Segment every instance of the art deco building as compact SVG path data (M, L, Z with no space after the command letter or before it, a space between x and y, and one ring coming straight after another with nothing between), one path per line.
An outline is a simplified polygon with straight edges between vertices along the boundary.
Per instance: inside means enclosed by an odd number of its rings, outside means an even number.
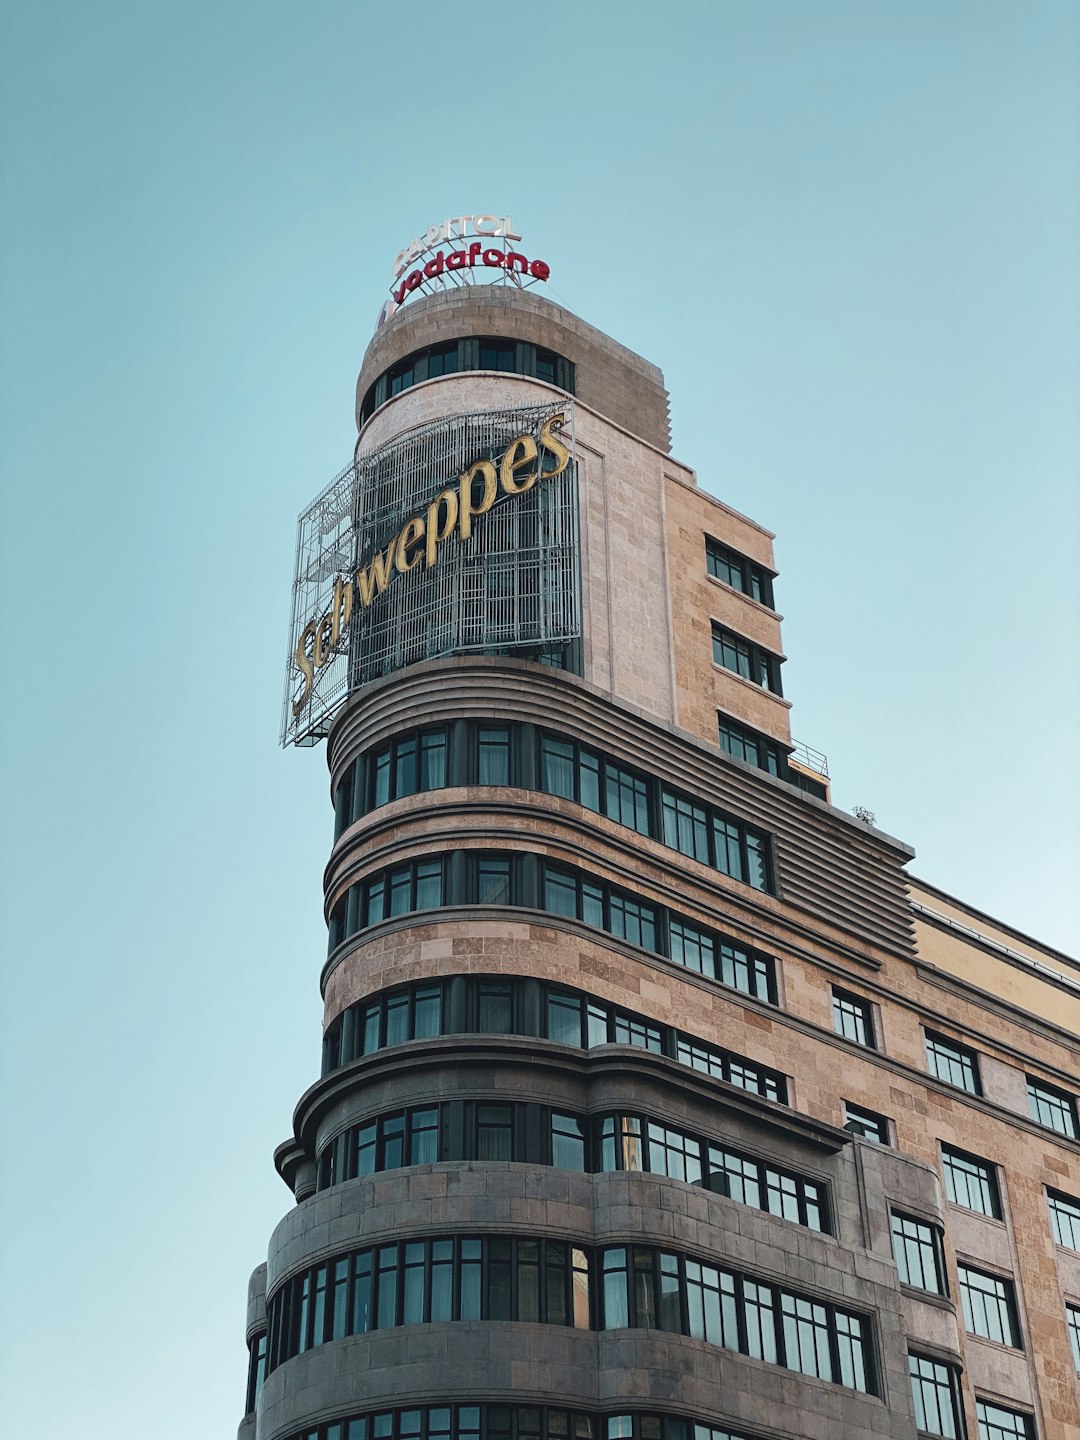
M295 1197L249 1287L247 1333L251 1359L242 1440L842 1440L926 1436L1059 1440L1080 1436L1080 1144L1077 1115L1080 966L910 875L908 845L833 807L822 759L792 744L771 533L706 493L670 452L666 389L655 367L536 293L504 284L413 298L375 335L358 378L358 457L310 511L300 553L299 664L287 721L293 739L326 736L335 827L323 884L331 944L320 978L326 1014L321 1073L302 1097L276 1166Z

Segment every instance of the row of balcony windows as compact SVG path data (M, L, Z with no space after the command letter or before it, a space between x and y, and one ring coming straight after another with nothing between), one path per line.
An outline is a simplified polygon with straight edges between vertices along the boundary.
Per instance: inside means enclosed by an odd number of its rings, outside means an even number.
M825 1186L792 1170L775 1166L730 1146L640 1114L614 1113L592 1117L532 1103L488 1103L470 1099L418 1106L368 1119L343 1131L321 1150L318 1162L318 1190L348 1180L401 1167L443 1161L513 1161L545 1165L586 1173L625 1171L657 1174L703 1187L741 1203L819 1232L831 1231Z
M528 978L461 975L386 990L355 1003L336 1017L324 1035L323 1074L383 1048L441 1035L479 1033L534 1036L585 1050L608 1044L632 1045L664 1056L772 1101L787 1104L787 1077L769 1067L581 991Z
M407 1325L462 1321L530 1322L587 1329L654 1329L687 1336L858 1391L877 1394L869 1317L680 1251L644 1246L581 1247L545 1238L451 1236L392 1242L335 1257L287 1279L268 1302L267 1373L299 1353L345 1336Z
M545 1406L509 1406L497 1404L452 1405L448 1404L382 1411L331 1421L297 1433L288 1440L753 1440L748 1434L694 1422L675 1415L633 1411L605 1415Z
M402 734L361 755L348 769L335 790L335 840L351 823L392 800L451 786L481 785L522 788L568 799L759 890L774 891L769 836L713 806L701 802L574 739L525 724L503 725L458 721L453 725Z

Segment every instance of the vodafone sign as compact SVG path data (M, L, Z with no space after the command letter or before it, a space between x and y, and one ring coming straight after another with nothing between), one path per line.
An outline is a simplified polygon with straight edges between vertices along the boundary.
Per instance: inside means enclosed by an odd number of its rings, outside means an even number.
M394 261L391 297L381 309L376 328L385 323L410 294L418 290L428 294L457 285L477 284L480 279L513 283L520 288L549 279L550 267L544 260L531 260L511 245L522 238L514 229L511 218L481 214L451 217L429 228L398 253ZM430 257L420 265L424 256Z

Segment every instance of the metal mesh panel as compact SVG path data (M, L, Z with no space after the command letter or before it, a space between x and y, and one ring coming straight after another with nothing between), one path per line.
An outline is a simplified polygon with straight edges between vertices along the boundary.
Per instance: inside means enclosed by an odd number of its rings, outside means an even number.
M531 489L516 495L501 494L488 513L473 517L471 537L463 542L455 532L439 545L437 563L429 568L424 560L405 573L395 572L367 608L356 607L328 662L316 669L313 688L298 713L294 704L305 688L294 658L302 636L332 606L335 578L349 578L391 543L408 519L419 514L479 459L497 460L514 438L528 433L538 440L542 424L561 412L566 418L560 434L573 455L573 406L568 400L545 406L457 415L414 430L342 472L300 517L289 664L282 729L283 743L313 743L327 733L335 711L350 691L414 662L457 653L506 653L535 658L581 635L576 466L572 459L560 476L543 476Z

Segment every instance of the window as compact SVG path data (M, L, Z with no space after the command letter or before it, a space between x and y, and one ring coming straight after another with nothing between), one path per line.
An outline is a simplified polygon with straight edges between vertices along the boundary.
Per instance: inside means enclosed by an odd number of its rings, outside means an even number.
M478 781L480 785L510 786L510 727L481 725L478 731Z
M502 338L469 336L422 348L401 359L376 379L365 394L360 413L360 425L364 425L374 412L389 399L424 381L459 372L481 369L504 371L530 376L574 394L574 364L552 351L527 342L508 342Z
M270 1343L268 1371L297 1354L343 1336L405 1325L460 1320L522 1320L589 1328L589 1260L586 1251L558 1240L492 1237L403 1240L344 1255L288 1278L275 1292L268 1305Z
M1034 1424L1030 1415L1013 1411L987 1401L978 1400L976 1404L977 1421L979 1430L979 1440L1035 1440Z
M368 754L368 790L366 809L370 810L395 799L445 786L447 741L445 729L399 736L386 745Z
M1072 1250L1080 1251L1080 1200L1062 1193L1048 1189L1047 1193L1053 1234L1056 1243Z
M681 1253L654 1250L650 1247L612 1247L599 1252L601 1328L653 1328L683 1334L866 1393L876 1393L869 1341L869 1326L860 1315Z
M634 1411L611 1415L554 1407L495 1405L452 1405L448 1403L389 1411L371 1412L328 1421L289 1436L287 1440L750 1440L746 1435L698 1423L692 1424L680 1416Z
M840 1035L864 1046L874 1048L874 1029L871 1003L863 998L833 986L832 991L832 1007L834 1030Z
M585 1136L583 1123L579 1117L552 1112L550 1119L551 1149L551 1162L553 1166L582 1172L586 1171Z
M714 663L775 694L782 695L780 671L781 661L779 657L741 636L714 623L712 630L712 646Z
M598 1169L605 1170L648 1171L702 1186L737 1202L773 1214L816 1231L829 1233L824 1186L803 1176L774 1167L742 1153L643 1117L620 1114L604 1116L596 1124Z
M963 1265L958 1265L958 1280L967 1332L1013 1348L1021 1348L1020 1327L1016 1308L1014 1287L1011 1281L987 1274Z
M935 1227L909 1216L892 1211L891 1220L894 1253L901 1282L910 1286L937 1294L945 1294L944 1272L940 1234Z
M720 712L718 716L720 748L734 757L778 777L784 777L786 768L783 762L783 753L778 742L731 719Z
M786 1078L779 1072L705 1042L679 1034L676 1045L676 1057L680 1062L705 1073L713 1075L741 1088L786 1105L787 1097Z
M887 1119L883 1116L844 1100L844 1109L845 1119L844 1128L854 1135L881 1145L889 1145L889 1131Z
M962 1411L959 1401L957 1372L954 1366L944 1364L919 1355L909 1354L909 1370L917 1430L922 1434L953 1440L959 1440L963 1433L960 1418Z
M1066 1304L1066 1315L1074 1366L1080 1373L1080 1305Z
M541 790L575 801L645 835L652 835L648 802L649 780L577 742L544 733L540 743Z
M946 1192L951 1203L995 1219L1003 1218L995 1166L976 1157L942 1144L941 1149Z
M512 886L511 882L512 870L512 863L510 854L503 853L498 855L480 854L476 857L477 877L476 894L478 903L482 905L507 905L511 904Z
M733 550L710 537L706 536L706 556L708 573L715 578L749 596L773 610L772 575L766 568Z
M249 1414L254 1411L266 1374L267 1352L267 1332L263 1330L252 1337L249 1346L249 1369L245 1413Z
M439 1134L440 1110L438 1106L428 1106L380 1116L353 1126L341 1133L320 1152L317 1170L317 1189L322 1190L351 1179L378 1172L437 1161L440 1157Z
M437 907L443 903L443 864L441 860L415 860L372 877L363 885L363 926L372 926L384 920L419 910Z
M664 843L686 855L760 890L772 889L768 855L768 840L764 834L662 786L661 799Z
M552 865L544 865L543 908L551 912L580 920L614 934L646 949L658 950L658 913L656 907L614 887L593 881L579 872L566 871Z
M1065 1136L1075 1139L1079 1138L1076 1103L1072 1096L1038 1079L1027 1076L1027 1089L1031 1116L1036 1122Z
M978 1067L978 1058L975 1052L953 1040L928 1030L924 1033L929 1072L958 1088L974 1094L981 1094Z

